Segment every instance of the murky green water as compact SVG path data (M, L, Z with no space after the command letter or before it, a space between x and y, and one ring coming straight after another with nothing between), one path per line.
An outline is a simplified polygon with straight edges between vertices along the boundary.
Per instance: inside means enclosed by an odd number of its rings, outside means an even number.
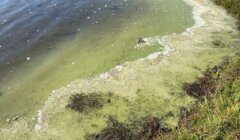
M0 101L0 115L3 122L8 118L18 115L22 116L29 115L35 112L47 98L53 89L57 89L76 79L92 76L108 70L113 67L122 63L144 57L153 52L161 50L161 46L157 45L141 49L134 48L137 42L138 37L147 37L159 35L164 35L174 33L179 33L185 30L186 27L190 27L193 23L191 16L191 7L190 7L180 0L128 0L127 5L119 9L120 8L109 9L99 16L88 18L90 24L83 26L78 34L70 37L63 37L55 41L50 44L57 49L49 50L34 51L29 54L31 60L11 67L11 70L2 77L0 83L1 94Z

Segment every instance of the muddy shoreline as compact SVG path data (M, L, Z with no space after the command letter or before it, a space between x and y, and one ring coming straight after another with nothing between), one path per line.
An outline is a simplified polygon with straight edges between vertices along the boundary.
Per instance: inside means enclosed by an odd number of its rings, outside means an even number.
M44 107L40 110L45 114L49 114L50 110L54 108L54 112L58 112L65 108L66 102L69 96L70 96L76 92L83 91L87 92L94 91L98 89L102 86L104 87L104 83L110 82L112 78L117 78L120 73L124 72L124 70L134 63L151 63L151 61L160 61L157 63L161 64L162 60L160 59L168 58L170 50L175 51L175 40L188 37L188 35L191 39L194 34L201 38L201 41L205 40L209 40L209 36L200 36L203 34L197 35L198 32L202 32L202 29L205 33L202 34L209 33L215 31L221 30L225 28L225 23L218 23L219 21L217 19L230 18L227 14L226 16L224 11L215 7L217 11L210 10L208 6L212 6L214 4L206 0L207 1L184 0L189 4L194 7L193 15L195 20L196 20L196 24L192 28L188 29L180 35L173 35L161 37L157 37L148 39L145 39L147 43L155 42L157 41L164 45L166 49L164 52L159 52L154 54L150 54L148 57L140 59L136 61L132 62L127 62L114 68L108 72L95 77L75 81L63 88L56 91L53 91L51 95L47 101L46 100ZM48 125L47 121L50 116L46 115L42 124L37 124L43 126L42 130L46 129ZM217 23L212 23L212 17L216 16L216 22ZM191 42L194 44L198 43L198 41L194 42L192 39ZM135 92L135 89L132 89L131 92ZM115 94L120 94L117 90ZM60 101L56 105L56 100ZM216 25L215 24L219 25L216 27L211 27ZM129 96L123 94L121 96ZM131 96L135 96L133 93ZM228 28L231 30L231 27ZM219 12L218 14L215 12ZM109 91L110 89L106 89ZM191 41L187 40L185 41Z

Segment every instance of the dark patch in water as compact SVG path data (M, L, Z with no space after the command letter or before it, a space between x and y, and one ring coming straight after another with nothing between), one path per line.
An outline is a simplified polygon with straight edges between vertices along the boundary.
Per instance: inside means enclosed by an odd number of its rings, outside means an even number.
M96 93L86 94L82 93L84 94L78 94L71 96L70 101L70 102L67 106L67 108L71 108L73 110L81 112L85 112L89 110L102 108L104 104L104 99L101 95Z
M124 98L122 98L117 96L110 92L106 94L102 93L92 93L86 94L84 93L72 95L70 98L70 102L69 103L66 107L71 109L82 113L86 113L93 110L97 109L101 109L104 105L112 103L112 99L114 99L115 98L120 100Z

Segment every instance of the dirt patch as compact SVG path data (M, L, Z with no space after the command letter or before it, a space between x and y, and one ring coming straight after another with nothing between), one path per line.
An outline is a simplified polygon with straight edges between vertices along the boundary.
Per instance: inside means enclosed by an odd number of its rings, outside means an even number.
M170 136L181 135L181 132L185 133L185 131L192 133L196 133L198 138L205 137L200 133L209 133L203 131L200 125L198 130L195 125L198 121L202 121L203 117L209 114L204 114L198 113L204 110L200 106L203 98L207 98L208 105L210 106L208 111L213 110L218 107L214 105L215 104L210 102L217 98L219 94L228 94L227 97L228 98L225 102L223 106L227 106L229 101L231 106L236 102L230 100L236 100L232 97L234 96L234 92L232 92L232 85L235 80L239 79L240 75L240 54L236 53L234 57L229 58L225 58L221 64L216 66L211 69L208 69L205 73L204 71L203 77L197 79L196 82L190 84L185 82L184 89L189 95L194 97L199 100L189 109L184 108L180 108L178 127L175 131L166 137ZM223 137L228 131L232 132L237 130L236 125L238 125L231 122L231 121L240 117L232 113L231 117L227 120L220 123L217 127L220 133L216 135L216 139L224 139ZM221 103L216 104L221 106ZM235 137L238 138L238 133ZM237 114L240 113L236 110ZM216 97L214 98L208 98L210 97ZM225 107L220 109L226 109ZM195 126L195 128L192 127ZM196 124L199 125L201 124ZM234 135L235 131L233 134Z
M212 97L213 94L216 88L216 81L214 77L212 76L212 72L211 70L207 70L207 71L203 73L203 77L198 78L197 81L198 82L190 83L184 83L183 86L184 92L185 90L188 95L198 99L202 99L204 97L208 97L208 98Z
M235 65L235 66L230 65L229 63L230 58L226 57L225 56L222 63L210 69L209 67L204 73L203 71L203 76L198 78L197 79L195 82L191 83L184 83L183 86L184 91L190 96L191 96L195 98L201 100L206 97L207 99L214 97L215 93L223 89L224 88L222 82L224 81L231 82L235 80L236 78L240 76L240 66ZM232 67L231 71L222 72L225 71L223 70L229 67ZM239 59L240 55L237 52L235 58Z
M159 118L153 116L149 116L147 117L142 119L131 123L130 125L128 124L121 123L118 121L111 117L109 120L109 124L107 128L105 129L99 134L93 136L88 137L88 139L105 140L151 140L155 138L164 133L167 133L171 131L171 129L164 126Z
M111 117L110 116L108 127L99 134L88 137L88 139L103 140L128 140L132 139L133 135L132 131L124 124L119 122Z
M155 138L160 135L164 133L167 133L171 131L171 129L167 127L163 126L163 124L162 124L160 119L156 117L150 116L145 119L145 122L143 126L143 131L140 132L137 136L138 140L150 140Z
M195 105L190 108L192 109L187 110L189 109L184 108L180 108L180 111L178 124L178 128L183 128L183 127L188 129L192 129L190 127L191 118L198 110L197 105L196 107L196 103Z

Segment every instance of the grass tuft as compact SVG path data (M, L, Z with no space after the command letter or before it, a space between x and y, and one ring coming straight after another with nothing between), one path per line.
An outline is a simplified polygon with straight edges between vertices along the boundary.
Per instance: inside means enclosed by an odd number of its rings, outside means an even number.
M235 54L237 55L229 59L224 59L223 63L219 65L207 70L203 75L203 77L199 78L196 82L189 84L185 84L185 88L186 92L199 100L190 110L183 109L180 114L179 127L168 134L164 134L161 138L166 139L239 139L240 137L240 73L240 54Z

